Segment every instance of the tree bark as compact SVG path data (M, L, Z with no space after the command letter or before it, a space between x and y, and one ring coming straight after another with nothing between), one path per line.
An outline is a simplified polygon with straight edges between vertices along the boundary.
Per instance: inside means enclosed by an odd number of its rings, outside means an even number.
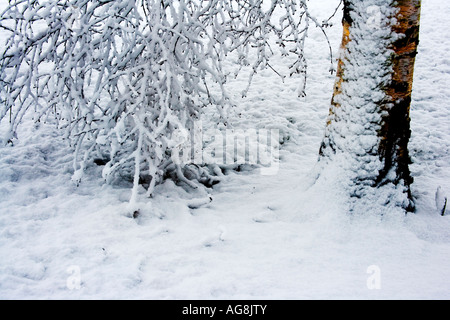
M409 186L413 181L409 169L410 159L408 149L408 143L411 135L410 126L410 110L415 59L419 42L420 0L398 0L396 6L398 9L396 16L397 24L393 26L393 31L403 36L392 44L392 49L394 52L392 60L393 73L391 83L386 89L386 93L389 103L382 105L382 110L386 112L379 134L381 138L379 153L385 162L385 167L380 173L379 179L378 183L383 183L386 179L386 175L393 166L396 166L397 173L396 178L398 180L402 179Z
M389 184L395 187L401 184L402 189L409 201L403 201L401 206L409 212L415 209L410 187L413 181L409 168L410 160L408 144L411 135L410 126L410 110L415 58L419 41L419 29L421 0L380 0L366 1L368 7L360 0L344 0L343 35L336 79L325 138L320 149L320 158L327 158L332 161L333 155L340 153L354 153L351 157L352 161L369 162L368 157L373 156L379 164L372 174L366 172L367 165L361 164L359 169L354 169L355 174L353 183L374 189L380 188ZM370 147L364 146L365 154L355 147L348 147L351 139L360 139L361 132L377 141ZM372 89L384 97L376 100L368 94L359 92L368 89L354 90L363 82L361 78L365 78L367 83L374 83ZM368 27L368 19L379 19L380 29ZM366 117L371 121L356 119L367 106L367 113L372 113ZM379 48L370 52L367 46L377 48L376 40L386 48ZM356 191L351 194L359 198L364 196L364 192ZM376 76L364 71L364 66L368 66L366 70L375 69ZM372 16L366 14L371 10L382 16ZM370 66L370 58L380 66ZM360 127L359 133L349 127ZM390 13L386 14L384 8L391 9ZM390 35L386 41L386 34ZM383 78L384 73L388 75Z

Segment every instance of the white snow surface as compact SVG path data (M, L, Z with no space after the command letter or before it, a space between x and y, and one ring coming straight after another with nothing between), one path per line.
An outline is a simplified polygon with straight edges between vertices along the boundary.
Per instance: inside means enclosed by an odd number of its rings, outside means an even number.
M280 168L275 175L261 175L258 170L231 173L212 189L192 191L178 187L169 180L157 187L154 199L140 197L134 207L129 206L130 190L128 186L104 185L101 174L102 167L92 165L78 186L72 182L71 150L53 126L25 121L19 133L19 139L15 146L0 146L0 299L450 299L450 214L442 217L435 203L436 190L440 185L442 194L450 195L450 119L446 105L450 98L450 61L447 54L450 50L450 1L431 0L422 2L421 39L416 65L412 109L411 170L415 179L413 190L417 205L417 213L405 215L350 215L331 172L317 184L312 184L320 143L323 138L335 77L328 73L329 65L327 45L320 31L311 29L306 47L309 70L306 97L298 98L298 79L282 80L269 69L257 74L246 98L241 99L240 94L247 84L244 76L228 83L230 92L235 93L238 104L230 120L238 129L279 129L284 141L280 154ZM321 19L327 19L332 13L339 0L310 1L311 11ZM341 39L341 15L337 15L328 31L336 57ZM133 219L133 212L139 209L140 215ZM276 63L282 67L284 62L280 57ZM1 131L8 125L4 122L0 124ZM215 114L206 117L213 122Z

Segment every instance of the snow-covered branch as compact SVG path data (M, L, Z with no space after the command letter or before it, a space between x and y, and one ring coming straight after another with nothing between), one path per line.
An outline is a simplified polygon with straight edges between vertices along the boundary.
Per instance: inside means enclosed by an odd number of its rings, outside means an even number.
M261 68L270 68L269 59L274 54L268 37L274 36L282 54L294 56L290 71L291 75L300 74L306 79L306 62L303 51L310 24L323 28L309 13L305 0L242 1L222 0L201 1L195 0L133 0L129 1L57 0L10 1L0 20L0 27L10 33L4 51L0 57L0 120L8 119L10 123L9 140L15 138L17 127L28 112L33 112L35 121L43 121L49 117L56 119L58 127L64 130L74 148L74 178L78 183L88 162L95 158L105 158L107 162L103 172L106 180L111 180L119 172L121 176L129 174L134 183L134 198L142 176L149 177L147 194L152 195L154 186L162 179L168 167L173 167L170 156L175 143L172 138L178 130L189 130L191 122L201 119L202 108L207 105L215 105L222 119L226 123L227 108L233 105L225 87L227 76L222 63L229 53L237 52L239 65L252 67L248 83ZM299 94L304 95L305 82L301 83ZM250 62L250 51L256 52L255 58ZM175 172L182 173L179 167Z

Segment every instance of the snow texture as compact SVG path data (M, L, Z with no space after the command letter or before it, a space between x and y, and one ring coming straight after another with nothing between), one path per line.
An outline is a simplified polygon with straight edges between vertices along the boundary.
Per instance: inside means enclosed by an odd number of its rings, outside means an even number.
M241 95L248 82L248 77L242 74L227 83L227 90L238 103L230 113L228 121L236 128L245 129L280 129L280 168L276 175L261 175L255 170L229 171L214 188L183 189L168 180L156 187L151 201L140 191L131 205L129 184L104 184L101 167L88 162L82 183L73 183L73 153L54 126L34 122L29 115L17 130L20 137L13 146L2 144L0 154L0 298L5 299L450 299L450 218L436 209L435 196L438 186L446 196L450 189L450 122L446 106L449 100L450 74L448 53L450 2L438 0L422 2L421 39L417 61L411 116L412 135L410 147L412 159L413 193L417 200L415 214L400 215L387 211L383 218L373 214L350 216L340 176L332 170L314 185L319 146L323 138L335 77L330 74L328 46L320 28L311 28L304 47L309 73L305 97L298 98L298 79L282 79L269 68L256 73L245 98ZM319 21L328 19L340 1L334 0L309 1L310 11ZM329 23L327 30L333 49L338 50L342 33L339 12ZM204 113L213 128L220 117L215 108L206 107ZM279 54L272 60L273 67L286 68L291 58ZM348 146L366 148L375 142L368 136ZM0 128L4 134L9 131L8 122L2 122ZM359 126L350 126L347 131L362 132Z

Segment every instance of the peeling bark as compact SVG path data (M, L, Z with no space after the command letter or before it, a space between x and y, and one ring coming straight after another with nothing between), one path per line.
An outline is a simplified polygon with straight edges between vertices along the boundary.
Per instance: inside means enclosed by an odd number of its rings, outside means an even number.
M386 179L387 174L395 165L396 171L396 180L403 180L405 184L409 186L413 181L409 169L410 159L408 149L408 143L411 135L410 126L410 110L415 58L417 54L417 49L419 41L420 6L421 0L401 0L396 2L396 6L398 10L396 17L398 23L392 27L393 31L397 34L402 35L392 46L393 53L392 62L393 71L391 84L386 88L386 93L388 100L386 104L382 105L382 109L387 114L383 119L382 128L379 133L381 140L379 148L380 157L384 159L385 163L385 168L380 173L378 183L383 183Z
M354 183L377 188L389 184L404 186L410 204L404 206L407 211L414 211L414 205L409 185L413 182L409 169L410 159L408 149L408 143L411 135L410 126L410 110L415 58L419 41L419 29L421 0L399 0L391 2L387 1L383 4L391 7L396 15L382 18L384 28L392 31L392 37L385 49L375 53L378 57L382 57L388 52L384 66L379 66L378 71L387 70L389 81L372 79L378 82L377 90L385 97L376 103L375 113L379 115L377 122L371 127L372 133L379 140L368 153L379 159L380 166L372 175L365 173L364 177L354 176ZM327 126L327 133L320 149L320 158L327 157L338 152L344 153L356 151L351 149L346 149L346 143L333 140L334 138L357 139L357 135L352 134L347 128L348 125L366 126L361 121L354 122L355 112L364 105L345 104L345 110L341 110L340 101L350 101L347 96L358 80L358 75L353 74L347 70L350 66L358 65L361 58L366 64L368 56L364 52L364 45L356 41L366 42L373 37L369 34L362 38L360 31L362 21L354 21L367 9L360 2L353 0L344 0L343 33L341 48L342 53L338 62L338 68ZM350 155L353 159L364 156L360 155ZM354 83L350 87L346 84L350 81ZM375 101L368 99L366 103L369 104ZM359 61L349 61L354 58ZM364 76L370 79L370 74ZM379 1L373 3L384 3Z

